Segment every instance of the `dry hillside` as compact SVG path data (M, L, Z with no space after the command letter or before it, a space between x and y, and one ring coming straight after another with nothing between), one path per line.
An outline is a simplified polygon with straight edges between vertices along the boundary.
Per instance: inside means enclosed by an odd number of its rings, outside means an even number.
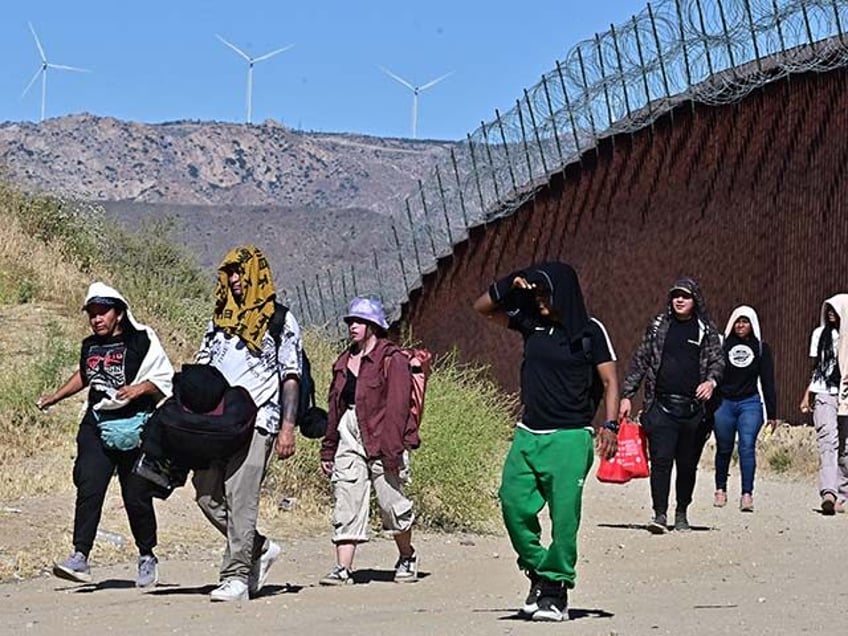
M51 119L42 123L8 123L0 125L0 163L9 178L29 190L55 192L98 201L136 201L219 206L268 205L302 208L351 207L381 210L386 202L411 190L450 144L446 142L387 139L350 134L304 133L291 130L272 121L257 125L189 121L158 124L144 124L84 114Z

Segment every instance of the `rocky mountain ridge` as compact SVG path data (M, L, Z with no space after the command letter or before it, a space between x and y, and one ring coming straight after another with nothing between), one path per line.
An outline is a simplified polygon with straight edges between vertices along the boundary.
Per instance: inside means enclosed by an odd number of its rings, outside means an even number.
M80 114L51 119L41 123L0 123L0 168L7 178L29 190L53 192L96 201L118 201L221 206L271 205L292 208L363 208L385 213L393 207L390 202L410 192L452 144L448 142L393 139L341 133L310 133L295 131L271 120L259 125L186 121L156 124L127 122L109 117Z

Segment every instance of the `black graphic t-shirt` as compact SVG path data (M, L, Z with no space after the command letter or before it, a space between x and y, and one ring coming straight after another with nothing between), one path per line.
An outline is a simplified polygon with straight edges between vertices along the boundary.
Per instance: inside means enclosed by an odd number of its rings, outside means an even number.
M133 384L141 364L151 344L147 332L132 330L117 336L102 338L93 334L82 341L80 360L80 371L84 385L89 387L88 403L89 408L105 397L112 397L117 389L123 386ZM113 412L117 417L129 416L142 411L147 412L154 410L156 401L153 396L145 395L119 410Z
M724 348L727 363L719 390L723 398L734 400L749 398L759 394L758 381L761 385L766 408L769 419L774 419L776 411L776 398L772 355L767 343L761 342L754 337L742 339L732 333L725 339Z

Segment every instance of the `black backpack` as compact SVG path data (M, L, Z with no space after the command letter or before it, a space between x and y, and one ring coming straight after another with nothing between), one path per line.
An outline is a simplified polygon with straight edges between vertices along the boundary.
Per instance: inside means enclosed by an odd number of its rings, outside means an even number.
M305 437L313 439L324 437L327 426L327 412L316 405L315 396L315 384L311 371L311 363L304 348L302 354L302 371L299 386L299 398L296 419L296 425ZM282 334L289 309L280 303L275 302L275 308L268 325L268 330L274 340L278 354L281 344ZM282 402L282 390L279 396Z
M148 421L142 437L142 450L145 454L158 459L165 458L184 468L199 469L206 468L211 462L228 458L249 444L253 433L257 409L247 391L241 387L230 387L218 370L211 366L186 364L174 377L174 394L157 409ZM197 387L204 382L215 389L209 392L209 402L201 406L197 394Z

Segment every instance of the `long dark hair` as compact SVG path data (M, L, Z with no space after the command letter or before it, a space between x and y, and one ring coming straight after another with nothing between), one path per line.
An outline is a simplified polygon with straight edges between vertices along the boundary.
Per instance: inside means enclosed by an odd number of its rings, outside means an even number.
M834 324L826 319L818 342L817 359L817 363L814 372L814 380L823 382L828 386L839 386L841 379L841 374L836 353L833 344L833 334L839 332L839 323ZM832 367L831 373L826 377L825 372ZM833 311L829 304L825 310Z

